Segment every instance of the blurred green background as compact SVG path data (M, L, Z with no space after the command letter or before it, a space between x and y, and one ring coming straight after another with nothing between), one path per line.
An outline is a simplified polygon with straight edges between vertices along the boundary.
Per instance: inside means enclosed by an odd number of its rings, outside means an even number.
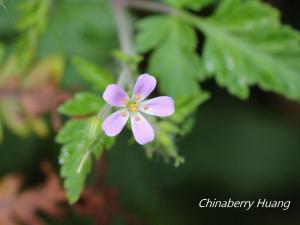
M166 164L159 158L147 160L142 148L136 145L126 145L131 134L127 131L122 133L113 149L108 154L108 169L107 184L118 190L122 207L135 214L143 224L162 225L202 225L216 224L229 225L233 224L250 225L300 225L300 204L300 106L277 96L260 91L254 88L249 101L240 101L218 88L211 80L205 83L206 89L211 91L214 97L200 107L197 113L196 125L191 133L178 141L180 154L185 157L186 163L175 169L172 164ZM91 0L83 3L72 1L57 1L60 10L55 11L46 30L42 36L38 48L38 56L60 53L67 57L75 54L86 57L103 65L111 64L110 50L117 47L117 42L111 19L106 13L99 15ZM5 139L0 145L0 176L16 171L24 173L30 182L36 183L41 177L39 166L40 162L47 159L57 166L57 157L60 146L54 143L55 131L46 140L33 137L22 139L5 130ZM197 204L201 198L208 198L246 200L256 200L260 198L266 198L274 200L292 200L291 207L286 212L279 209L253 209L247 212L242 209L200 209ZM14 6L13 1L6 1L6 10L0 9L0 38L8 47L15 39L18 33L13 29L17 16L17 11L11 10ZM283 14L283 20L300 30L300 21L299 17L300 3L295 0L275 0L270 2L280 8ZM71 213L66 218L59 220L46 218L49 224L57 225L72 224L76 225L93 224L89 219ZM80 85L81 80L71 67L67 65L63 83L65 87ZM125 224L120 218L115 218L113 224Z

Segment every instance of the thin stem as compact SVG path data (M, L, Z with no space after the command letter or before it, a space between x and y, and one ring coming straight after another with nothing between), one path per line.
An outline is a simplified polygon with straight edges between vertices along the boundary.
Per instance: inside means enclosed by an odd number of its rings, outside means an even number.
M175 11L174 10L168 6L160 3L159 2L155 2L143 0L126 0L126 5L132 8L142 10L153 12L155 12L171 14Z
M118 32L121 50L126 54L130 55L134 53L132 42L132 32L131 27L129 23L129 19L125 11L125 4L123 4L123 1L117 0L112 0L112 3L114 15Z
M125 4L123 0L111 0L113 10L117 28L119 40L120 42L120 47L123 52L128 55L134 55L134 48L132 43L133 43L132 31L128 16L127 16L125 8ZM133 81L132 80L132 76L130 68L126 63L122 63L121 66L122 66L122 70L118 79L117 84L122 87L130 86L131 88L132 86ZM106 113L111 109L110 105L106 104L98 114L99 117L103 119Z

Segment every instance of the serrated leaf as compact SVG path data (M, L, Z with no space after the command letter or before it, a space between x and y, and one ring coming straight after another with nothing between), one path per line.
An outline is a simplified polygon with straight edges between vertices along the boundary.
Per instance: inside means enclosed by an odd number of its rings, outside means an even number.
M87 115L94 114L100 111L100 109L104 106L104 102L100 96L87 92L76 93L75 96L70 100L69 100L59 107L59 112L65 115L70 116L82 116Z
M258 1L249 1L227 0L222 2L216 13L211 19L198 21L198 28L204 32L207 38L204 49L204 59L207 70L214 75L218 84L227 88L230 93L242 98L247 98L249 94L249 86L257 84L264 90L271 91L281 94L291 99L300 100L300 78L299 74L300 70L299 64L300 56L300 38L299 33L286 26L280 25L279 15L278 11L269 6Z
M72 62L75 67L78 71L82 78L88 82L92 85L98 90L99 90L103 91L106 87L108 84L113 83L113 79L112 75L109 71L101 69L95 64L88 61L82 58L78 57L73 57Z
M85 163L81 168L80 172L76 172L79 166L84 153L83 149L80 143L75 142L63 146L61 150L60 156L59 160L62 165L61 170L61 176L65 178L64 182L64 186L66 190L68 199L69 199L70 203L74 203L78 200L80 192L81 192L84 186L86 177L89 172L90 172L91 168L91 158L86 159Z
M144 53L156 47L162 41L168 30L168 27L169 23L165 16L150 16L152 17L147 17L144 19L138 22L137 27L140 32L138 34L136 38L136 47L138 52L140 53Z
M56 137L56 142L60 144L64 144L70 142L78 140L82 137L84 136L86 124L87 122L87 121L82 119L80 120L70 120L65 123L63 127L58 133L58 134Z
M200 71L201 64L195 50L196 49L197 41L196 35L194 31L190 26L175 18L166 16L162 16L156 17L146 18L146 22L142 22L140 28L137 40L140 40L138 45L142 46L145 41L147 36L156 34L155 26L160 37L150 45L148 45L144 50L148 50L150 47L156 49L150 57L149 68L150 73L158 77L160 82L159 83L161 91L166 94L174 97L184 95L188 95L198 93L199 89L197 82ZM160 24L164 24L162 28Z
M92 118L81 120L80 121L72 120L66 124L64 128L60 131L56 139L60 143L66 144L62 148L60 153L61 175L64 179L64 186L67 192L67 196L70 202L73 203L77 201L83 188L85 183L86 177L91 170L92 162L92 158L99 158L103 151L106 146L104 143L104 137L103 132L101 128L101 120L97 117L92 117Z

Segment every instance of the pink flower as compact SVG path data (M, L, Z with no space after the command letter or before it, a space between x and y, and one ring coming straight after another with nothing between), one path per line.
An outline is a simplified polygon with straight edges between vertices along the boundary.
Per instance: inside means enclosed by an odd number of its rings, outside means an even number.
M130 99L126 92L119 86L115 84L108 85L103 94L104 101L113 106L120 107L120 109L107 117L102 124L102 128L107 136L116 136L121 132L130 117L132 131L135 139L139 144L143 145L153 141L155 135L152 127L142 114L143 113L160 117L166 117L172 115L174 112L174 102L172 98L167 96L163 96L145 100L148 95L155 89L156 83L156 79L152 76L148 74L144 74L139 76L134 86L132 97Z

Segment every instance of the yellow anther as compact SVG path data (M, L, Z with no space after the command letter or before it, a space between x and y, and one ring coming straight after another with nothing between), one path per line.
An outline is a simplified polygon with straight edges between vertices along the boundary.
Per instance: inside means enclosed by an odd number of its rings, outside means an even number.
M139 109L139 103L135 102L129 102L128 105L128 110L131 112L137 112Z

